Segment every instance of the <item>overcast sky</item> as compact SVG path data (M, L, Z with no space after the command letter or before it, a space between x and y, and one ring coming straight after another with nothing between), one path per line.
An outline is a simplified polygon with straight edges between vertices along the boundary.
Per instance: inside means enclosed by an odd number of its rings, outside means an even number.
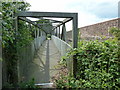
M94 24L98 22L109 20L115 18L119 17L118 16L118 3L120 0L25 0L31 4L31 5L30 11L39 11L56 12L77 12L78 14L78 18L79 16L78 23L79 21L78 27L86 26L87 25Z

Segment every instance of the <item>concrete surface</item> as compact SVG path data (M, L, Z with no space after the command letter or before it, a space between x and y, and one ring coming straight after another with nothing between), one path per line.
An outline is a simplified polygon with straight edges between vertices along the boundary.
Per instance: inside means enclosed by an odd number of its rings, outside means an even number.
M70 48L71 50L72 48L69 44L57 37L52 35L52 39L55 45L58 49L60 53L61 58L62 56L66 56L66 53L69 52ZM66 59L67 63L67 68L69 72L71 72L72 75L73 71L72 73L73 69L73 61L72 56Z
M52 76L56 74L56 73L60 70L55 68L55 67L60 59L60 54L57 48L53 42L52 40L47 40L42 43L44 44L42 44L37 52L37 54L36 54L34 59L32 60L33 61L28 64L30 65L26 65L26 73L24 73L23 79L25 79L27 81L32 79L33 77L35 80L36 85L38 83L49 83L51 79Z
M65 55L67 51L67 50L71 48L67 43L58 38L54 36L53 35L51 40L46 40L42 43L40 47L39 47L36 45L29 46L33 48L29 49L31 48L25 48L23 53L22 51L22 55L25 55L21 58L22 62L21 60L21 66L25 66L23 67L25 68L21 67L20 73L21 73L20 77L21 75L21 80L26 81L28 81L32 79L33 78L35 79L35 83L37 84L44 83L50 83L51 79L60 69L58 68L56 68L56 66L58 63L59 60L60 62L61 56L65 56ZM67 60L68 68L71 72L72 68L72 59L68 58L70 59ZM36 40L35 42L36 44L39 43L39 40ZM32 49L36 48L36 50L35 51ZM32 53L33 51L37 53ZM34 57L33 59L33 55L35 55ZM29 53L30 51L30 55Z

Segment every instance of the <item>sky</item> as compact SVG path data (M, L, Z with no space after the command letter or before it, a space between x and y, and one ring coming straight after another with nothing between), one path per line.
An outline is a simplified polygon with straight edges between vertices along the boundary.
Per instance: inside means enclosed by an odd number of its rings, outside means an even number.
M26 0L27 2L31 4L30 11L51 12L73 12L78 13L78 27L81 27L93 24L100 22L102 22L108 20L113 19L118 17L118 3L120 0Z

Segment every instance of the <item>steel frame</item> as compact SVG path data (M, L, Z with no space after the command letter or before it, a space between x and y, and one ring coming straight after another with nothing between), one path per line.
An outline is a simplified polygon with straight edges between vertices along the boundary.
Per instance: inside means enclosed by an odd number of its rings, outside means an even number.
M72 13L58 12L22 12L24 11L17 13L15 15L16 18L15 23L15 28L17 32L18 28L18 24L17 26L18 22L18 19L20 19L24 21L28 22L38 27L39 29L40 27L40 26L35 24L33 21L23 18L24 17L30 17L39 18L44 17L59 18L67 18L61 22L63 23L58 24L55 28L62 26L60 25L65 25L65 23L71 20L72 20L72 27L73 25L72 30L73 30L72 35L73 39L72 37L73 41L73 47L72 45L73 49L76 48L77 48L78 43L77 45L78 39L78 14L76 13ZM76 55L74 55L73 58L73 72L75 78L76 76L77 66L77 62ZM65 39L65 34L63 35L64 37L63 38ZM63 32L64 34L64 31Z

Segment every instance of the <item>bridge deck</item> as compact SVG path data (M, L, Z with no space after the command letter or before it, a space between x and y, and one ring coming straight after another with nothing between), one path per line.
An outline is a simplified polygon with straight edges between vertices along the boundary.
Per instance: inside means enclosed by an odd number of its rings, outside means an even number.
M26 70L29 72L26 72L28 77L27 76L28 80L29 80L33 78L35 78L35 83L46 83L50 82L52 76L60 70L55 68L55 67L60 59L60 53L55 45L52 40L47 40L43 42L43 43L37 52L37 54L36 54L34 59L31 63L30 65L29 63L29 70Z

